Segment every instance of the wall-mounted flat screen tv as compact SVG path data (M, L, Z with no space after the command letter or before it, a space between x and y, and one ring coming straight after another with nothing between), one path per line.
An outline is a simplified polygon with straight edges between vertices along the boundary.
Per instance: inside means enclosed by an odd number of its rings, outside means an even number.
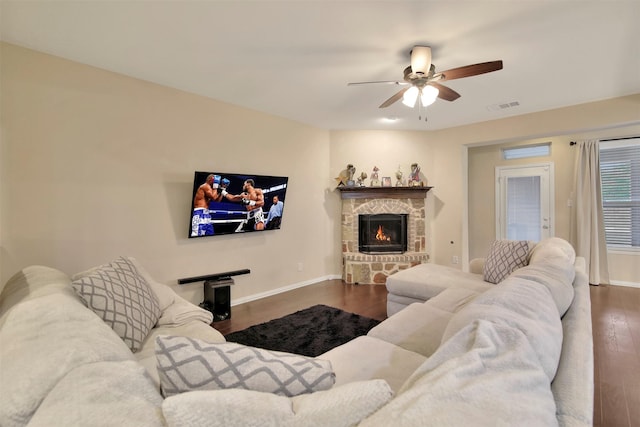
M190 238L279 229L281 227L288 181L288 177L214 172L206 172L196 171L194 177L189 232Z

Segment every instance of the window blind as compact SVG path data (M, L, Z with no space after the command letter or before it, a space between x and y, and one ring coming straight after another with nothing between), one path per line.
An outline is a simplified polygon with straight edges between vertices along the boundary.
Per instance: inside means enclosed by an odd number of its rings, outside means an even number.
M602 188L602 198L606 240L608 245L623 247L640 247L640 138L627 139L623 144L613 144L605 142L600 143L600 168Z

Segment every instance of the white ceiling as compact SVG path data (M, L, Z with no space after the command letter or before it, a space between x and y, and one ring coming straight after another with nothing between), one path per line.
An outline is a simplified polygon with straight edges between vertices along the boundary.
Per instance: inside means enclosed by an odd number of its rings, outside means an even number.
M473 1L447 0L417 1L296 0L228 1L0 1L0 35L4 41L175 88L327 129L399 129L434 130L631 94L640 93L640 1L600 0ZM402 79L402 71L409 63L409 51L415 44L431 45L437 72L479 62L503 59L504 70L444 83L463 96L454 102L439 100L427 109L428 122L418 121L418 111L407 108L399 102L384 110L377 107L400 88L393 85L346 86L348 82ZM518 101L520 106L492 112L488 106ZM394 123L383 122L384 117L397 117Z

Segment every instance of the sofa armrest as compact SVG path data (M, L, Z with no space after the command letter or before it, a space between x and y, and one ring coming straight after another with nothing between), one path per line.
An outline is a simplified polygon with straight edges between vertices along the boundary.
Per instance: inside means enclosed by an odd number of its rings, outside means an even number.
M479 274L483 274L485 262L485 258L475 258L470 261L469 266L469 271L470 273Z
M213 323L213 314L206 310L189 302L176 294L174 302L164 310L157 324L159 326L180 326L194 320L209 324Z

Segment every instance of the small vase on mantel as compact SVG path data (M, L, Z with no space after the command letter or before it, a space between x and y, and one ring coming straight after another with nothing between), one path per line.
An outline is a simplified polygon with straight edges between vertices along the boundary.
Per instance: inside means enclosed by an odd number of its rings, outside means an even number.
M403 175L403 174L399 167L395 174L397 180L395 185L396 187L400 187L404 186Z
M377 166L373 166L373 171L371 175L370 186L373 187L379 187L380 185L380 183L378 175L379 168Z

